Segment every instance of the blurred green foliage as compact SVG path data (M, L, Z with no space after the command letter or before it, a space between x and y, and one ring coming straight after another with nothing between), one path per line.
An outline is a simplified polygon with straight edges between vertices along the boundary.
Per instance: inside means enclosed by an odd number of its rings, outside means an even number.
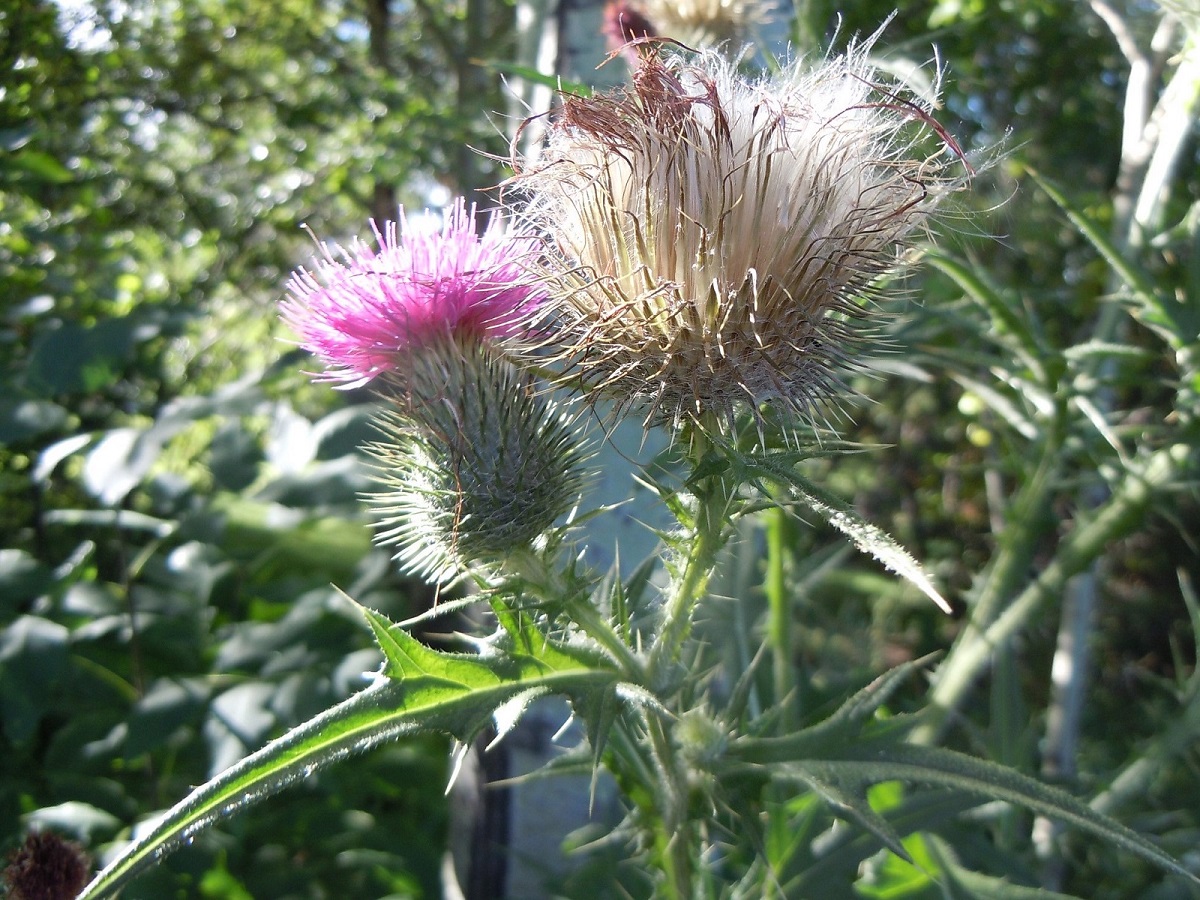
M467 144L499 151L504 145L480 111L498 106L498 90L469 90L444 72L466 72L466 24L455 10L407 11L371 29L358 3L194 1L80 4L22 0L0 4L0 382L0 756L0 851L11 850L26 827L53 826L79 838L94 851L262 742L361 687L379 655L332 584L402 617L425 608L429 595L394 575L388 555L373 548L356 500L368 477L357 448L368 435L369 398L312 389L275 318L284 275L315 250L301 224L335 241L363 231L366 217L399 200L418 206L439 180L449 190L496 180L494 165L477 155L461 166ZM433 896L445 829L445 743L431 740L382 750L198 841L126 896ZM511 26L511 9L499 4L482 35L498 53ZM436 27L441 41L416 39Z
M306 382L304 356L289 349L273 309L289 270L313 250L301 224L337 241L362 232L368 215L422 202L434 187L460 193L499 182L504 172L477 149L503 155L507 144L493 117L506 107L498 80L476 60L506 60L515 47L512 4L398 4L385 24L371 19L379 4L310 0L172 0L59 6L49 0L0 0L0 852L19 844L23 830L54 826L99 852L230 762L360 687L380 657L334 583L364 604L403 619L429 603L427 592L395 575L386 554L373 549L355 494L368 483L357 447L367 433L371 400ZM905 287L917 299L887 330L897 350L858 386L872 401L854 408L847 438L884 448L813 464L808 471L902 541L957 596L962 614L954 620L932 611L912 590L839 553L843 540L822 529L778 524L787 546L794 712L813 721L889 664L966 644L967 621L995 595L997 616L1087 520L1090 487L1116 494L1143 462L1174 442L1196 449L1199 158L1192 114L1191 136L1150 228L1128 241L1129 173L1121 167L1128 63L1100 17L1068 0L909 3L894 20L879 47L896 57L949 63L942 125L971 153L1003 141L1006 154L981 169L929 268ZM1196 596L1200 507L1193 486L1178 478L1103 546L1104 590L1091 635L1094 678L1080 731L1079 775L1068 785L1193 863L1199 824ZM422 740L376 750L200 836L129 889L125 897L434 897L446 823L444 743ZM1058 596L1037 607L976 674L980 686L956 699L948 743L1036 774L1050 700ZM1038 883L1039 855L1025 814L993 807L907 847L926 869L945 873L957 896L1005 896L994 882ZM872 847L826 859L819 868L797 837L817 833L812 797L781 800L762 838L776 870L796 877L859 880L844 896L944 897L928 877ZM715 648L744 666L761 640L765 611L759 532L749 534L707 617ZM1064 890L1090 898L1189 897L1156 871L1081 840L1060 840ZM894 3L798 3L795 38L828 40L874 31ZM1162 13L1153 3L1113 4L1148 54ZM885 784L873 798L881 811L901 810L904 793ZM916 684L895 703L915 707L926 701ZM925 822L961 811L931 803ZM764 706L783 702L763 675ZM1095 237L1117 234L1113 259ZM1163 66L1151 73L1150 91L1162 90Z

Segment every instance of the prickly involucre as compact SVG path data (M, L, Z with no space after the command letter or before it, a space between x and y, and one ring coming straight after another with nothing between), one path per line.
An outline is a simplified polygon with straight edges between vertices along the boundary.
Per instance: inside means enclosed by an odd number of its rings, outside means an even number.
M501 562L509 553L527 549L575 504L582 486L582 454L575 428L533 378L483 342L450 340L446 345L418 355L409 371L410 389L422 398L417 416L389 415L380 420L382 439L370 448L378 463L378 480L385 489L368 498L381 529L379 540L398 545L397 557L406 570L436 582L452 581L476 564Z
M302 269L291 279L284 317L330 368L325 378L354 386L370 380L390 409L377 420L381 435L372 448L382 489L370 497L383 542L399 544L398 556L408 570L440 582L457 578L476 564L493 562L516 550L525 550L573 505L580 488L580 453L574 428L547 392L506 355L506 344L522 340L543 293L526 279L527 259L537 246L529 237L504 231L495 218L481 236L476 233L473 215L460 200L450 211L441 232L388 223L376 250L359 245L339 261L328 248L314 273Z

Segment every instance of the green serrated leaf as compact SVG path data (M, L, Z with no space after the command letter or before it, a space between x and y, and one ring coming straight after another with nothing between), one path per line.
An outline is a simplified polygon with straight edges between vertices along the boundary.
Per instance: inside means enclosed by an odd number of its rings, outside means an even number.
M892 741L863 740L845 744L825 758L817 760L803 760L777 766L773 774L798 780L807 784L812 772L824 781L837 786L843 797L853 798L868 785L894 780L945 788L994 800L1009 802L1065 823L1200 885L1200 879L1142 835L1092 809L1086 804L1062 790L1045 784L1001 765L942 748L919 747Z
M927 845L930 853L942 869L943 882L942 886L949 900L1081 900L1075 896L1028 886L1016 885L1007 880L987 875L967 869L961 865L949 844L933 835L927 835Z
M932 657L928 656L895 667L874 680L842 703L831 715L817 723L792 734L776 737L747 737L737 740L735 756L738 760L760 766L768 767L801 759L820 759L837 754L839 747L860 740L865 726L872 724L872 740L899 739L901 735L914 728L921 718L920 714L894 714L885 721L874 721L874 714L912 674L925 666Z
M628 609L635 610L644 605L646 590L657 567L658 561L658 556L650 556L640 562L623 585L622 590L625 603Z
M728 454L710 450L694 468L686 482L686 487L693 489L703 479L714 476L719 476L728 471L730 464Z
M134 877L208 825L282 789L317 770L347 756L418 729L420 707L410 708L411 696L402 682L380 678L370 687L294 729L218 775L165 813L146 834L129 846L92 881L80 896L81 900L111 896Z
M495 736L486 749L490 749L496 745L513 730L533 702L547 693L543 686L537 686L521 692L507 700L493 710L491 716L495 725Z
M919 720L919 715L894 716L884 721L873 720L873 714L901 683L928 660L918 660L893 669L850 698L836 712L818 724L786 737L742 737L733 742L715 774L720 779L743 777L797 782L819 794L825 801L860 824L893 853L899 843L896 815L886 820L868 803L867 788L892 781L926 785L958 796L967 795L1013 803L1086 832L1199 884L1200 880L1145 837L1106 816L1059 788L1048 786L1003 765L945 749L916 746L903 739ZM909 829L921 828L920 814L916 821L907 823Z
M385 658L383 674L406 685L409 691L420 694L429 705L471 695L484 719L490 717L495 710L518 694L530 689L554 692L557 680L574 683L582 673L593 677L597 684L609 689L617 681L616 672L603 666L601 658L581 648L568 648L551 641L531 626L516 635L522 647L489 656L436 650L421 643L405 630L373 610L360 607L374 633ZM437 726L464 741L469 740L477 721L468 718L456 723L445 723ZM455 733L455 724L468 727L466 733Z
M937 654L931 654L906 662L887 671L852 696L820 725L834 724L840 727L846 726L858 730L875 714L877 710L893 696L898 688L918 671L927 667Z
M620 710L620 702L615 690L605 690L580 699L576 704L575 711L584 723L591 751L591 779L589 787L589 806L594 805L602 759L607 743L608 736L613 733L613 727Z
M875 837L888 849L905 861L912 862L912 858L904 847L900 837L886 820L871 808L862 785L849 783L835 767L815 762L801 764L789 764L781 766L773 773L777 780L795 780L807 787L842 814L856 822Z
M532 692L565 694L584 702L614 688L616 673L597 664L591 657L541 641L537 656L522 652L485 657L446 653L427 648L375 611L363 611L386 657L385 670L370 687L285 734L223 772L180 802L97 876L80 896L84 900L110 896L143 870L214 821L234 813L347 756L414 733L439 730L459 737L473 735L497 710L515 698ZM530 635L526 649L541 640Z

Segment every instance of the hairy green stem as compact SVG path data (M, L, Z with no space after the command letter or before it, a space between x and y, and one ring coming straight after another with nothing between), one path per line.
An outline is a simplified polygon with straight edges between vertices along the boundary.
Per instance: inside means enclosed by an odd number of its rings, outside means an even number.
M513 553L504 561L503 572L518 579L521 585L540 600L550 603L562 603L569 618L581 631L601 646L620 667L626 676L638 683L645 682L645 666L643 661L627 643L606 618L595 608L590 597L579 585L573 584L564 572L548 563L544 556L531 549Z
M695 606L704 595L719 551L727 539L730 527L731 486L719 476L712 476L700 480L694 489L695 506L694 517L681 570L664 604L661 629L652 647L649 670L652 678L678 661L684 643L690 633Z
M694 863L699 857L699 847L694 847L693 828L689 818L687 777L663 719L657 715L652 714L647 717L647 727L653 752L657 765L659 782L655 790L658 816L656 844L666 877L665 896L677 900L693 900Z
M767 601L767 639L773 654L773 672L774 702L779 712L779 733L790 733L793 720L791 695L794 683L791 661L791 607L786 589L784 568L787 552L787 512L780 506L764 512L767 559L763 590Z
M720 467L712 474L698 475L711 460L706 457L712 446L701 428L683 435L682 445L687 447L694 477L688 482L692 501L679 516L683 527L682 556L663 605L661 624L651 648L645 683L650 690L667 696L675 692L676 679L673 673L691 630L695 608L705 594L720 550L729 537L736 487ZM666 881L661 895L679 900L693 900L696 870L700 854L695 827L690 817L687 770L671 738L667 720L652 712L646 718L649 748L654 760L657 777L654 792L658 815L653 834Z
M1049 565L990 624L973 634L965 634L939 669L930 696L931 721L913 732L911 741L922 744L933 744L943 731L951 715L964 701L975 680L990 662L993 651L1021 629L1063 592L1069 579L1085 569L1112 542L1125 536L1138 527L1152 499L1158 491L1178 481L1196 466L1197 460L1186 445L1176 445L1154 452L1140 471L1130 471L1093 519L1081 524L1063 541Z

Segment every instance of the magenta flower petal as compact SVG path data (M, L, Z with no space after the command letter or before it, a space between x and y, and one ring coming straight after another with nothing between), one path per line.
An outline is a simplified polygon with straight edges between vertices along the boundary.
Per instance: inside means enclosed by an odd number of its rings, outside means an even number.
M382 233L372 221L377 249L358 241L348 250L323 244L324 258L316 260L314 269L299 268L286 283L290 297L282 303L282 317L299 334L301 345L323 359L328 368L323 379L341 382L344 387L360 386L381 373L394 370L408 352L447 337L472 335L486 341L522 336L544 293L529 277L524 264L536 250L536 242L527 235L508 233L494 216L481 236L474 227L475 210L458 199L447 215L441 232L411 226L401 212L400 223L387 222Z

